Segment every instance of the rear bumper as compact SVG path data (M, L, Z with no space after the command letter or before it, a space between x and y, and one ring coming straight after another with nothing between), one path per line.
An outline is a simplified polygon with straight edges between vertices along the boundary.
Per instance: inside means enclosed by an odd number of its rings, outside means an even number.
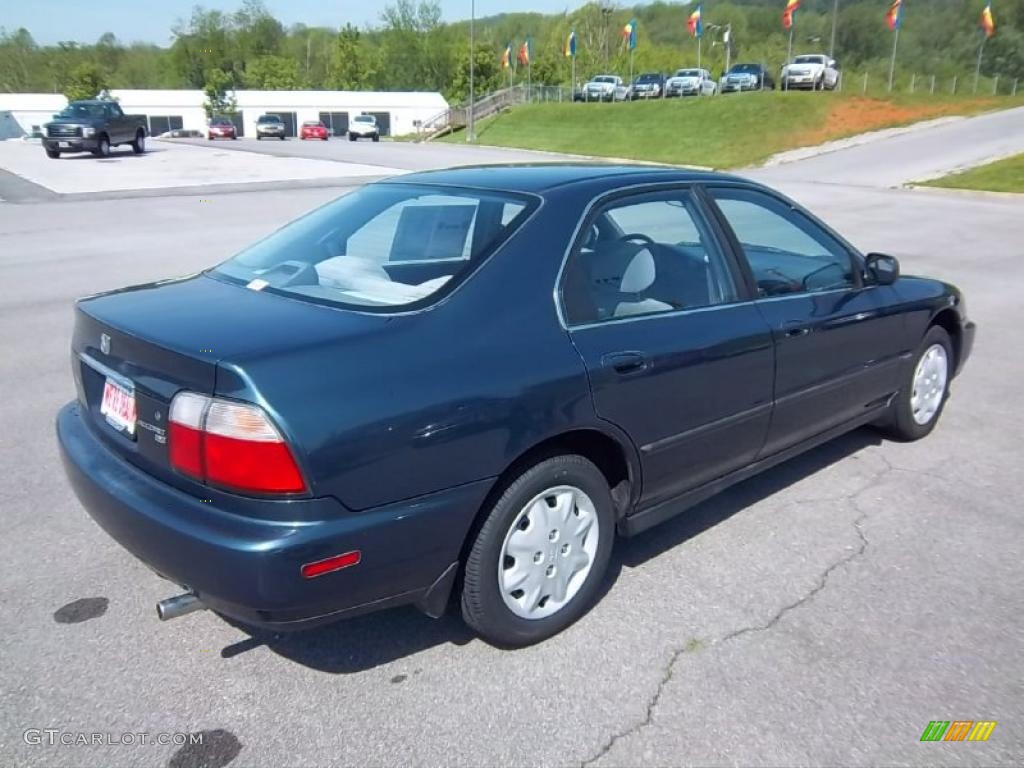
M430 587L457 561L467 531L492 482L481 481L404 502L354 514L333 499L294 500L289 504L308 506L294 515L297 522L257 519L226 512L149 476L110 451L87 424L76 401L60 410L56 426L64 468L78 499L91 517L116 541L160 575L195 592L208 607L245 624L282 629L300 629L380 607L423 601ZM363 557L358 565L311 579L300 576L301 565L358 549Z

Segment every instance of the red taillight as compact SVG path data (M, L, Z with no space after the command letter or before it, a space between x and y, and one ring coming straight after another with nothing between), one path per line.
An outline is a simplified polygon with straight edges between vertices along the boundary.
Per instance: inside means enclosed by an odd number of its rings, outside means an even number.
M303 565L300 570L301 574L304 578L312 578L355 565L361 561L361 552L356 550L311 563Z
M169 457L172 466L179 471L206 483L244 492L283 494L304 492L307 486L288 446L262 409L254 405L224 400L186 392L177 394L172 403L169 419Z

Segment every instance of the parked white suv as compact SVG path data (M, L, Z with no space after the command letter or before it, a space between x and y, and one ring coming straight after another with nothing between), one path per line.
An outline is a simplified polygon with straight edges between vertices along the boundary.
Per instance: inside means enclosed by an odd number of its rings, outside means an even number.
M836 88L839 78L838 66L835 60L824 54L797 55L791 63L783 67L781 77L781 87L785 90L791 89L832 90Z
M375 142L379 142L379 127L375 116L367 114L362 114L354 117L350 122L348 128L348 136L350 141L355 141L360 138L370 138Z
M583 101L611 101L624 99L628 90L624 84L622 78L614 75L597 75L588 82L583 88Z
M680 69L666 82L666 97L679 97L691 95L714 95L719 87L707 69Z

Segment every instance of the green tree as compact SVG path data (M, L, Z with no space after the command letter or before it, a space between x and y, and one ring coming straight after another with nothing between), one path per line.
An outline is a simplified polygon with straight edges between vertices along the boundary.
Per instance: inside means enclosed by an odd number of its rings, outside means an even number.
M108 88L108 81L105 71L97 64L85 61L74 68L63 85L63 92L69 101L95 99L100 93Z
M213 68L207 74L207 81L203 89L206 97L204 108L208 118L218 115L230 115L237 111L236 101L233 94L229 96L228 91L231 85L231 79L229 75L218 68Z
M474 90L477 99L488 92L501 88L504 82L504 72L501 68L499 59L490 45L477 45L474 49ZM468 44L459 54L450 88L446 89L446 96L451 102L462 103L469 101L469 49Z
M297 61L286 57L271 55L267 55L248 62L244 77L245 85L250 88L264 90L301 90L308 87L301 72Z
M357 90L366 88L371 84L372 71L369 51L359 30L348 24L340 32L335 41L334 58L329 82L332 88L340 90Z

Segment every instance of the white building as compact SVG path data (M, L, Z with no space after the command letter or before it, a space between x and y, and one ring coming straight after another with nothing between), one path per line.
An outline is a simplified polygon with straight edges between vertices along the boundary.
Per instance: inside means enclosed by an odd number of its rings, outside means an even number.
M295 91L239 91L234 94L237 105L236 124L244 136L254 136L257 117L267 113L280 115L293 136L304 121L321 120L337 135L343 135L351 117L365 112L376 115L384 136L416 133L417 123L430 121L449 108L441 94L434 92ZM109 92L127 114L146 114L152 136L176 128L204 131L208 121L203 106L206 96L199 90L115 90ZM0 112L9 112L27 134L31 134L66 106L67 100L61 94L22 94L0 93Z

